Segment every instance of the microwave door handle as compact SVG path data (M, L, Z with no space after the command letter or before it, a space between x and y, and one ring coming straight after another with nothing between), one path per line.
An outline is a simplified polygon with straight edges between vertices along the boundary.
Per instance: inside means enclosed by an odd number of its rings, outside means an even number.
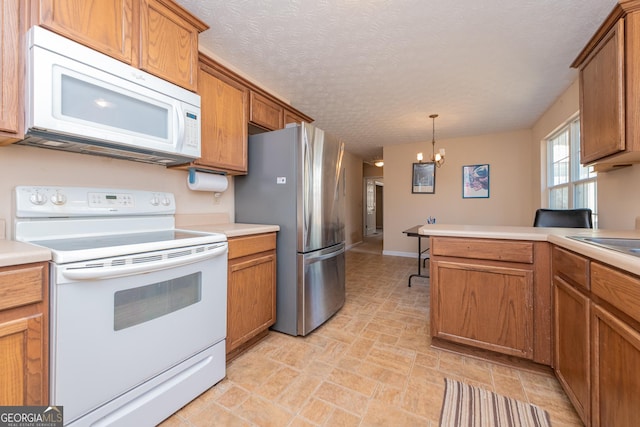
M223 245L215 249L205 252L185 257L146 263L112 267L98 268L91 268L69 269L60 272L66 278L72 280L99 280L140 274L172 268L190 264L223 255L227 253L227 245Z

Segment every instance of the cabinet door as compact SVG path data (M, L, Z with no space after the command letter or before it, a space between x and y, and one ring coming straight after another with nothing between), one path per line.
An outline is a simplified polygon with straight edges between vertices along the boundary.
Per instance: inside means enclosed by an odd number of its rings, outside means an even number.
M140 68L194 92L197 88L198 50L198 29L188 20L166 7L166 4L156 0L142 0L140 7Z
M304 120L302 117L290 110L286 109L284 109L284 123L285 127L288 124L292 123L296 123L301 124Z
M554 366L559 380L585 425L589 425L590 417L590 358L589 299L556 275L553 280L555 288L554 333Z
M283 121L284 109L281 105L278 104L257 92L251 91L250 108L250 121L259 126L269 130L276 130L284 127Z
M0 31L0 145L14 142L21 138L22 106L21 84L23 77L20 71L20 60L22 56L20 45L19 14L20 0L0 0L0 20L1 24Z
M198 78L198 91L201 97L202 137L202 149L201 158L194 162L198 165L228 172L232 174L247 174L247 142L248 138L247 113L248 89L239 83L222 75L206 65L201 63Z
M245 342L262 332L275 323L276 317L276 259L275 250L255 256L244 257L229 261L228 284L228 300L226 352L229 353Z
M623 427L637 426L640 418L640 334L598 305L592 303L592 340L593 344L592 399L592 425L606 427L610 426Z
M533 272L527 269L432 260L432 277L431 290L432 312L432 336L463 344L530 359L533 355Z
M48 370L45 365L47 360L43 350L42 342L45 338L45 324L42 314L0 323L0 406L43 405L48 404L47 377Z
M119 60L131 64L132 62L132 43L133 0L38 0L33 4L37 7L35 11L36 23L62 35Z
M620 19L617 23L597 46L585 62L580 70L581 148L581 163L585 164L625 150L625 66L624 43L624 20Z

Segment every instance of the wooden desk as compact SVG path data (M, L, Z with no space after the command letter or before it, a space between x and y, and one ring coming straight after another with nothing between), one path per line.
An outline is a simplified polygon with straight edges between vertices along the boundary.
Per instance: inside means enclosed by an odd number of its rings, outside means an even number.
M418 237L418 273L410 275L408 282L408 286L411 287L411 279L414 277L418 277L429 278L429 275L423 275L422 270L421 255L429 251L429 248L422 250L421 244L422 238L427 238L431 236L418 233L418 231L421 225L417 225L415 226L403 231L403 233L410 237Z

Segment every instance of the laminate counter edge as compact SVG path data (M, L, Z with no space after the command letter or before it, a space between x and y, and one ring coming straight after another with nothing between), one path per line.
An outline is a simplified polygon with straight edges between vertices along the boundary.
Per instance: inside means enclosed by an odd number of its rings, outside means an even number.
M540 241L546 241L590 258L618 268L625 271L640 276L640 258L635 256L585 243L570 238L567 236L622 238L640 239L640 230L607 230L562 228L499 226L429 224L420 227L419 233L430 236L440 236L470 238Z

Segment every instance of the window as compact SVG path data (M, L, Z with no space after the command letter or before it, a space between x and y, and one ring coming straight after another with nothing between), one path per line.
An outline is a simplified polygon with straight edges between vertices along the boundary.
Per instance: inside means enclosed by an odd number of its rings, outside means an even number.
M580 163L580 119L577 117L570 120L567 124L550 136L547 140L547 168L548 174L547 185L549 198L548 203L550 209L591 208L594 214L593 218L594 228L597 224L597 214L596 205L597 191L596 172L593 171L593 167L583 167Z

